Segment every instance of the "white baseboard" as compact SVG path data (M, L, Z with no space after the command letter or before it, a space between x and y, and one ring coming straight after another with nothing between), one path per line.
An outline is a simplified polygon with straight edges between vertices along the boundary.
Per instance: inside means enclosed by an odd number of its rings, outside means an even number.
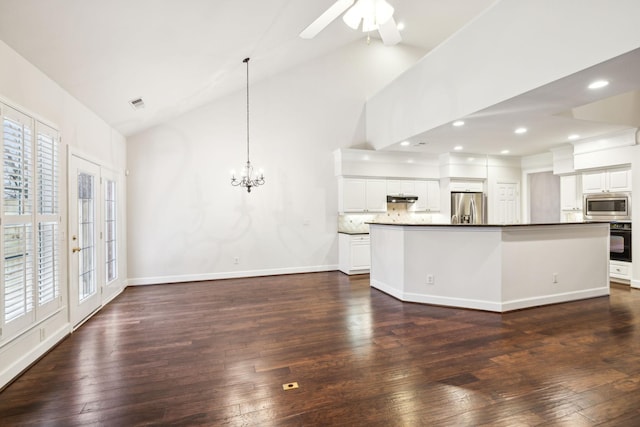
M29 367L32 364L45 354L69 334L70 334L71 330L70 324L65 324L56 331L48 336L48 337L17 360L6 367L0 372L0 389L1 389Z
M609 287L596 288L578 291L538 296L524 299L505 301L476 300L456 297L425 294L410 293L404 292L380 281L372 279L371 286L394 297L399 300L405 302L421 303L452 307L473 309L496 312L506 312L526 308L572 301L610 295Z
M640 280L638 280L632 279L630 282L630 286L633 288L635 288L640 289Z
M129 278L127 281L127 286L134 286L188 282L214 280L266 276L306 273L330 271L338 270L338 264L335 265L310 266L273 269L239 271L215 273L163 276L135 278Z

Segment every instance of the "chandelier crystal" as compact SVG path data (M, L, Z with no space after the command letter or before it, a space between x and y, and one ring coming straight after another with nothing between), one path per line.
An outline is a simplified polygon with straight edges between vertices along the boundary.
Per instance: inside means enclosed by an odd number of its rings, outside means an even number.
M235 177L235 171L232 171L231 185L236 186L245 187L250 194L252 188L262 185L265 183L264 175L261 169L258 176L254 176L254 169L250 162L249 135L249 62L250 58L246 58L242 61L246 63L247 77L247 132L247 160L246 164L242 169L241 175L239 179Z

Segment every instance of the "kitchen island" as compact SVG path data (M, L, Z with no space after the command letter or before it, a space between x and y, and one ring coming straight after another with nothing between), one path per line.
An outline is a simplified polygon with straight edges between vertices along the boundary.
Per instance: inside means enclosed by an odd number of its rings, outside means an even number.
M516 225L453 225L445 224L419 225L377 222L369 224L370 230L371 258L370 286L404 301L503 312L530 307L609 295L609 223L520 224Z

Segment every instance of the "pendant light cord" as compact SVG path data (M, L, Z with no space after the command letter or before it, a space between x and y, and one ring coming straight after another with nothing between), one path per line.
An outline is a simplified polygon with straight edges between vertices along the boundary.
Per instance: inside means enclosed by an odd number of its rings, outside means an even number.
M248 165L250 160L249 157L249 103L249 62L250 58L246 58L242 61L246 63L246 72L247 78L246 85L247 107L247 163Z

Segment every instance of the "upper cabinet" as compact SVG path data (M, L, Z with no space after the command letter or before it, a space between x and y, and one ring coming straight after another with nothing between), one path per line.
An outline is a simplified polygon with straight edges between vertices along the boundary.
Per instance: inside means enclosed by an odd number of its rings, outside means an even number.
M439 181L433 180L429 180L427 181L415 181L415 194L418 198L414 205L412 210L416 212L440 212L440 190Z
M483 181L465 181L451 180L450 185L450 191L455 192L483 192Z
M378 179L343 178L339 180L339 212L386 212L387 181Z
M561 207L561 211L582 211L581 182L581 177L578 175L566 175L560 177L560 185Z
M390 179L386 181L387 183L387 195L416 195L416 182L411 180L398 180Z
M631 170L626 168L624 169L610 169L582 173L582 193L588 193L611 192L626 192L631 191Z

